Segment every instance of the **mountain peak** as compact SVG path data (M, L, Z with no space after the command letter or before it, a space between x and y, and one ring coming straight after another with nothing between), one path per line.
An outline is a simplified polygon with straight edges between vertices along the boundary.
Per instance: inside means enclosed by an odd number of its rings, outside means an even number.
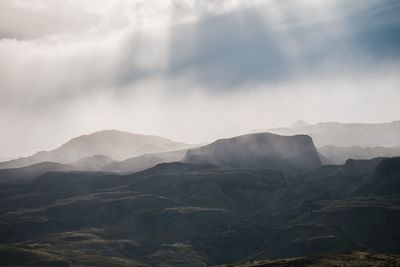
M304 127L308 125L305 121L299 120L295 122L291 125L291 128L299 128Z
M287 173L293 173L293 171L301 171L314 168L320 166L321 162L318 154L311 138L306 135L284 136L268 133L257 133L244 135L232 138L221 139L200 148L188 150L184 160L185 162L201 164L209 164L234 169L265 169L278 170Z
M44 161L51 161L63 163L70 163L85 158L101 155L117 160L122 160L148 153L158 153L184 149L190 147L190 145L174 141L158 136L137 134L116 130L102 130L90 134L78 136L65 143L56 149L49 151L43 151L32 156L0 164L0 168L6 168L21 167Z

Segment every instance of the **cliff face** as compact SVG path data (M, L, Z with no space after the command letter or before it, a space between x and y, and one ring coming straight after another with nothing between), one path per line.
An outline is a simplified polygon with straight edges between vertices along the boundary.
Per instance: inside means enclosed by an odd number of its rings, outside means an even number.
M259 133L240 136L232 138L218 140L206 146L190 150L185 154L184 162L200 164L211 164L222 167L233 169L265 169L278 170L287 173L310 170L321 165L320 158L311 138L307 135L283 136L267 133Z

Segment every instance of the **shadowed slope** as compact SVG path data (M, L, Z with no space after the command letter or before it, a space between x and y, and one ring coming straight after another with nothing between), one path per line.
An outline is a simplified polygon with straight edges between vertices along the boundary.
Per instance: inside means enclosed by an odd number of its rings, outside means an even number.
M321 165L320 159L312 140L309 136L302 135L292 136L283 136L267 133L259 133L240 136L232 138L218 140L206 146L195 149L189 149L183 161L193 163L212 164L223 167L234 169L265 169L278 170L287 173L293 173L312 169Z

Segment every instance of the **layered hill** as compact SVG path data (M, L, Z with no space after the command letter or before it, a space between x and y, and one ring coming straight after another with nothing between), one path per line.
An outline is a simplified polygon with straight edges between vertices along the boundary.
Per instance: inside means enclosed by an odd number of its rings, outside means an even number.
M49 172L53 172L72 171L73 167L71 166L54 162L42 162L23 167L17 168L0 169L0 184L18 183L29 182L35 178L41 175Z
M27 266L73 266L205 266L239 262L279 263L279 261L264 261L283 258L299 257L305 261L281 260L282 264L320 262L333 262L329 255L343 255L348 252L357 251L400 254L400 238L400 158L378 158L371 160L348 160L342 165L321 166L318 153L310 137L305 135L283 136L267 133L260 133L219 140L208 145L194 149L144 155L117 162L105 155L96 155L66 164L46 162L19 168L0 170L0 263L10 266L22 265ZM184 162L163 163L142 171L129 174L98 172L115 164L117 169L131 172L132 168L143 168L148 164L182 158ZM353 254L336 257L341 260L348 259L363 266L376 259L366 258L368 254ZM383 256L389 263L398 256ZM6 179L14 179L22 182L10 183ZM90 168L97 171L80 171Z
M283 171L284 173L309 170L317 167L321 165L321 161L311 138L305 135L288 136L284 136L268 133L260 133L256 134L251 134L225 139L221 139L202 147L188 150L183 161L186 162L200 164L211 164L225 168L236 169L267 169Z
M106 166L115 162L117 162L115 160L109 157L102 155L94 155L96 156L87 157L70 163L74 168L80 170L85 171L99 171L103 169Z
M400 147L362 147L358 146L346 147L324 146L319 148L318 147L318 152L326 159L328 164L344 164L347 159L371 159L379 157L393 157L400 156Z
M0 163L0 168L14 168L26 166L37 163L48 161L63 163L69 163L77 161L81 159L101 155L117 160L123 160L132 157L148 153L156 153L183 149L189 147L189 145L173 141L162 137L137 134L113 130L105 130L74 138L61 146L53 150L39 152L29 157L22 158Z
M138 173L121 175L92 172L50 172L33 179L32 183L9 185L0 185L0 254L3 264L35 266L47 265L116 266L204 266L238 262L245 262L294 257L316 257L329 254L340 254L352 251L400 253L400 203L398 182L400 163L398 158L371 160L348 160L345 165L322 166L301 174L294 179L286 177L281 171L255 169L251 170L228 169L209 164L176 163L164 163ZM357 256L353 261L362 265L367 262Z
M117 172L124 173L128 173L140 171L153 167L156 165L163 163L175 162L182 161L187 151L186 149L184 150L172 151L168 152L158 153L152 153L146 154L120 161L113 162L105 165L101 169L104 171Z

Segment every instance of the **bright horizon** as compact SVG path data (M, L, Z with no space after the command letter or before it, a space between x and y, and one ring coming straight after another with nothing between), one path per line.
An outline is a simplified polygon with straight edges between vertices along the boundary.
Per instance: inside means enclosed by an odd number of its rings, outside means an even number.
M0 156L27 156L41 150L52 150L74 137L106 129L113 129L142 134L158 135L173 140L195 144L246 133L259 129L287 126L298 120L303 120L310 124L327 121L373 123L390 122L400 119L400 60L400 3L396 1L359 0L245 1L201 1L191 0L147 1L141 0L95 1L13 0L0 2L0 61L2 68L0 75Z

